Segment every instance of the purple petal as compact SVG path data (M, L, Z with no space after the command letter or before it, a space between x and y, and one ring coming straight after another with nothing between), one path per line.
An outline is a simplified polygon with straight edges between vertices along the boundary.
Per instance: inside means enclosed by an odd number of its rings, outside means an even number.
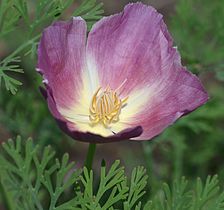
M88 37L87 46L87 51L88 57L91 57L95 62L99 71L100 82L104 88L108 85L113 89L117 89L124 81L126 81L122 91L122 95L127 95L132 91L138 87L142 87L146 84L153 83L155 79L162 74L162 69L160 68L161 62L161 54L159 35L163 30L162 25L163 25L162 16L153 8L140 3L127 5L122 13L104 18L95 24Z
M68 22L57 22L55 23L44 31L39 45L38 52L38 70L42 74L44 78L43 82L50 88L55 101L57 105L63 108L69 107L76 102L81 86L81 73L85 65L85 53L86 31L86 24L84 20L80 18L74 18Z
M131 96L132 92L143 89L146 92L150 92L148 99L135 114L133 112L133 117L123 123L132 126L142 126L143 134L135 139L147 140L159 134L168 126L180 117L192 111L203 104L208 100L208 96L201 84L198 78L189 72L181 65L180 56L176 48L173 48L173 42L161 15L153 8L139 3L127 5L122 13L105 18L96 23L89 35L87 43L87 58L91 58L97 67L99 74L100 82L104 88L108 86L115 90L122 84L121 93L122 97ZM127 107L131 104L127 104Z
M179 66L173 68L179 68L179 73L175 75L171 81L171 79L164 85L155 95L150 98L150 102L144 108L141 112L137 113L133 119L133 122L129 124L133 126L137 125L141 125L143 129L143 134L133 140L148 140L159 134L167 127L175 122L178 118L191 112L197 108L202 105L208 100L208 96L206 92L202 86L198 78L186 70Z

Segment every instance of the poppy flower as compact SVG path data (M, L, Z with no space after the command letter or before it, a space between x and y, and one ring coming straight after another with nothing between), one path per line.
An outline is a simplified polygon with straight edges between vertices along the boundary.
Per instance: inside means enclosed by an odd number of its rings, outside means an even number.
M156 136L182 116L196 109L208 100L208 96L198 78L181 65L181 59L176 47L173 47L173 41L160 14L153 8L140 3L133 3L126 6L123 12L102 19L93 26L87 37L87 31L86 22L80 17L75 17L67 22L60 21L54 23L44 30L38 49L38 63L37 70L43 75L45 87L41 90L46 99L51 113L57 121L61 129L74 139L94 143L103 143L124 140L148 140Z

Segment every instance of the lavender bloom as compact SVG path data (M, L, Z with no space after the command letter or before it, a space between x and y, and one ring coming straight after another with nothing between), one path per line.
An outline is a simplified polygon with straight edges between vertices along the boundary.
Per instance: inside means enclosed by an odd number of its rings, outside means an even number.
M41 90L48 103L49 108L62 130L72 137L77 140L94 143L104 143L125 140L148 140L159 134L167 127L172 124L179 118L196 109L208 100L208 96L198 78L181 65L181 60L177 49L173 47L173 42L161 15L153 8L140 3L136 3L127 5L122 13L103 18L94 25L87 38L86 22L80 17L75 17L67 22L57 22L45 29L40 42L38 52L38 70L43 76L46 88Z

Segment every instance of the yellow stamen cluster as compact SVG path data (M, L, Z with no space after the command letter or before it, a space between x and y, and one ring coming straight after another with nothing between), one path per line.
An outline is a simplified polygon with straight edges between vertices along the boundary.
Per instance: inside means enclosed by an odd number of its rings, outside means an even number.
M117 122L119 119L119 115L122 107L126 102L128 98L128 97L122 100L119 98L116 92L107 87L105 91L100 91L101 89L100 87L93 96L89 111L90 111L89 119L93 125L98 123L102 123L107 128L109 124L113 122Z

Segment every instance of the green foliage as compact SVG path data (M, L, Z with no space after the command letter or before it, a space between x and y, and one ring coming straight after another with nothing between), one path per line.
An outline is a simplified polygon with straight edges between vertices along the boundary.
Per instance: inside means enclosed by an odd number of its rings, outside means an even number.
M38 87L33 87L34 93L30 90L31 88L20 91L17 93L16 97L11 97L11 95L5 91L0 91L0 124L5 130L13 135L20 135L25 138L31 137L40 139L38 143L41 145L47 145L50 143L50 139L54 139L54 148L58 148L62 149L62 147L58 145L63 135L63 134L58 128L54 120L50 114L45 103L43 98L38 91Z
M128 189L125 185L125 180L124 169L121 167L119 167L119 161L116 161L112 166L108 173L109 174L106 174L106 170L104 165L101 169L101 177L99 187L98 187L96 195L94 195L93 188L93 171L88 172L88 171L85 167L84 169L83 176L81 179L82 183L84 187L84 194L82 199L81 200L81 209L103 209L105 210L110 208L117 202L121 200L124 200L127 196ZM109 191L111 191L105 200L106 201L102 201L104 195Z
M124 174L124 167L121 167L119 161L115 161L108 171L104 163L102 164L100 173L99 182L95 180L93 170L89 171L85 166L83 170L74 168L74 162L70 162L68 154L64 154L61 160L55 159L55 153L50 146L40 149L39 146L34 146L30 138L24 143L19 136L15 142L11 139L2 145L3 149L0 156L0 178L2 189L1 193L6 195L4 200L8 210L36 210L47 210L109 210L121 209L126 210L177 210L222 210L224 207L224 192L221 192L217 175L207 177L205 184L198 177L196 184L190 183L184 178L179 181L175 181L171 188L168 184L164 183L162 189L157 191L147 203L145 197L143 197L148 178L145 169L139 166L133 170L130 179Z
M132 172L131 178L130 189L128 196L128 198L126 202L124 202L124 210L132 209L133 208L135 203L147 192L145 191L144 190L144 189L147 183L148 176L143 175L146 173L144 167L136 167ZM140 209L141 205L141 202L139 202L135 209Z
M208 0L181 0L177 2L176 9L176 15L172 17L171 22L171 29L178 47L186 63L190 69L196 73L200 73L206 71L211 71L216 73L218 79L223 80L224 62L223 64L224 52L224 22L222 21L224 18L224 10L223 1L217 0L212 1Z
M213 176L214 177L208 176L204 185L199 177L195 183L192 188L193 189L189 189L189 185L185 178L182 178L180 182L175 181L171 189L167 184L164 184L162 191L157 194L153 199L146 204L145 210L203 210L220 210L224 208L224 193L220 191L218 179L217 175Z
M146 172L143 167L138 167L133 170L130 184L128 183L127 178L124 173L124 167L120 167L120 162L116 160L107 173L105 165L101 167L100 179L98 188L94 191L94 184L93 171L89 171L84 167L82 175L80 170L74 168L74 163L68 161L68 154L63 155L62 160L55 159L55 152L49 146L44 148L42 153L38 146L33 146L32 140L30 139L23 143L18 136L15 142L11 139L2 145L3 149L0 159L1 168L0 173L1 182L7 194L8 208L15 210L25 210L36 209L40 210L47 209L51 210L88 209L97 209L104 210L111 209L116 209L115 205L124 205L125 210L134 208L141 205L140 200L145 193L144 189L147 183L147 179ZM48 204L45 203L46 196L50 198ZM11 203L12 199L15 203ZM67 194L71 195L66 197Z
M124 167L119 167L120 161L116 161L111 167L107 174L105 165L101 167L100 182L95 195L93 191L93 171L88 172L88 170L84 167L84 174L81 178L82 183L84 188L84 192L83 197L79 200L81 200L81 209L101 209L99 210L115 209L116 204L120 203L120 207L123 202L123 209L126 210L134 208L140 207L141 205L140 199L145 193L144 189L147 183L147 177L145 174L146 172L143 167L138 167L134 169L132 173L130 187L127 182L127 178L124 173Z
M15 29L16 25L17 22L19 18L19 14L17 10L13 7L14 3L14 1L12 0L1 0L0 5L0 38L1 38L7 34Z
M13 94L15 94L17 90L17 86L22 84L21 82L17 80L12 77L11 77L5 72L12 72L23 73L23 71L19 66L20 58L15 56L10 59L4 60L0 62L0 85L1 87L2 78L4 81L6 89L12 93Z
M2 168L1 177L1 183L10 192L7 196L11 196L15 203L10 203L11 208L14 210L19 209L24 210L37 209L42 210L46 207L41 203L43 196L50 196L49 206L48 210L57 209L63 209L60 205L66 206L71 204L71 200L69 203L64 202L57 204L58 201L63 193L76 182L80 174L80 170L74 170L74 162L68 163L68 154L64 155L61 161L54 159L55 153L50 147L45 147L40 157L38 146L34 147L31 139L28 140L24 146L21 142L21 138L19 136L14 143L12 139L2 145L5 152L4 156L0 155L0 160ZM69 174L72 170L74 171Z
M18 55L26 55L30 54L32 58L36 55L36 51L40 34L44 27L51 22L60 18L64 13L72 4L74 0L63 0L65 1L58 0L40 0L36 1L24 0L2 0L0 6L0 38L7 39L7 36L19 31L22 29L23 37L24 42L20 44L18 48L0 62L0 87L3 79L6 89L9 90L14 95L17 91L18 85L23 84L15 78L14 75L9 74L6 72L17 72L22 73L20 65L20 60ZM102 3L98 3L94 0L83 0L81 4L70 16L82 16L87 22L88 28L90 29L93 23L94 23L102 17L103 11L102 7ZM29 4L30 4L35 8L34 11L30 9Z

